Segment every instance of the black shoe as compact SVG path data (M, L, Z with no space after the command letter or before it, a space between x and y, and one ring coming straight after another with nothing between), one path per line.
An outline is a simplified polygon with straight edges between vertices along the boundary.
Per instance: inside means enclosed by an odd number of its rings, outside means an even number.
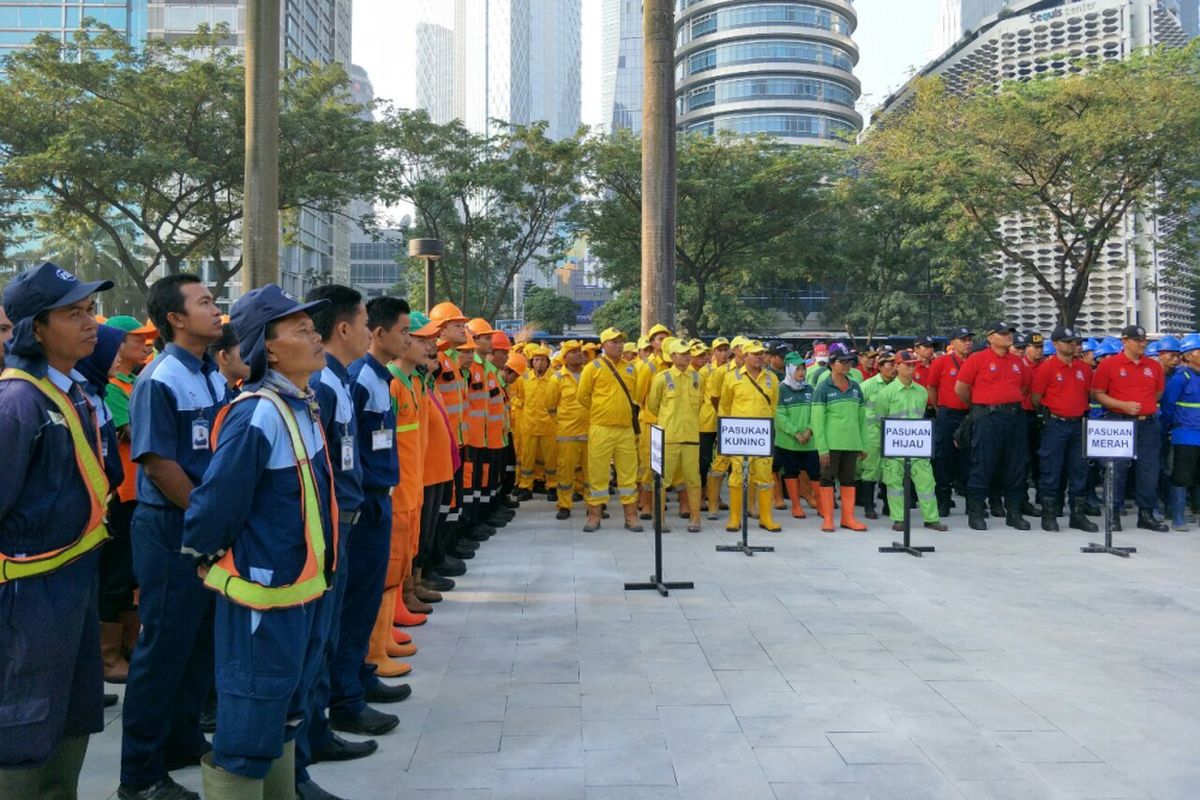
M411 686L406 683L395 685L388 685L377 679L375 683L365 691L365 698L368 703L387 704L401 702L411 696L412 692Z
M1086 516L1095 517L1099 517L1103 515L1103 511L1101 507L1093 503L1085 503L1083 507L1083 512Z
M1052 513L1044 513L1041 518L1041 529L1046 532L1058 532L1060 529L1056 516Z
M501 500L501 504L508 509L516 509L520 507L520 503L514 499L510 498L505 498Z
M520 502L531 500L533 496L532 492L527 489L520 489L513 495L513 499L519 503Z
M573 502L583 502L584 499L582 494L578 492L574 492L572 495Z
M987 517L982 513L973 513L968 515L968 523L971 530L984 531L988 530Z
M483 535L486 537L490 537L496 533L496 528L488 523L486 522L478 522L473 529L473 533ZM473 536L472 538L477 538Z
M1111 526L1111 530L1115 532L1124 530L1123 529L1120 516L1114 509L1112 516Z
M938 507L939 517L943 519L950 516L952 508L952 504L948 502L944 504L939 502Z
M396 728L400 722L398 716L378 711L368 706L360 713L355 716L344 712L331 711L329 720L331 728L337 731L359 735L376 736L385 734Z
M460 539L455 546L458 548L468 548L473 552L478 550L480 546L480 543L470 539Z
M487 519L486 524L495 529L500 529L505 527L511 519L493 516Z
M460 538L464 538L479 542L483 542L488 540L492 534L483 530L472 528L472 529L460 535Z
M462 560L452 555L447 554L436 568L437 573L443 575L453 577L464 575L468 570Z
M1021 504L1021 513L1026 516L1038 517L1042 515L1042 508L1035 505L1026 500Z
M1031 524L1018 512L1015 511L1006 515L1005 520L1006 525L1017 530L1026 531L1031 530Z
M464 546L459 546L454 553L455 557L464 560L474 559L475 555L475 550Z
M1136 528L1143 529L1163 533L1170 531L1167 523L1156 518L1150 512L1139 511Z
M105 693L103 696L103 707L107 708L115 706L120 701L119 695Z
M164 756L164 763L165 769L169 772L190 767L198 766L203 756L212 751L212 746L207 741L194 752L179 754L169 753Z
M572 512L568 509L559 509L556 514L556 520L564 520L570 518Z
M872 520L878 519L879 515L874 507L870 507L863 510L865 518Z
M214 707L205 709L200 718L199 723L200 730L204 733L211 734L215 733L216 727L216 709Z
M990 516L994 518L1003 518L1007 515L1003 502L990 503Z
M312 756L311 763L349 761L369 756L378 750L378 745L375 740L357 741L351 741L344 738L335 733L331 733L331 739L327 744ZM298 793L302 784L297 784Z
M432 590L439 592L445 592L453 590L456 585L455 581L443 576L432 570L427 569L422 572L422 583Z
M295 784L296 796L296 800L344 800L344 799L327 791L318 785L313 780Z
M1099 531L1099 526L1088 519L1085 513L1083 504L1078 502L1073 501L1070 510L1069 523L1069 528L1091 533L1095 533Z
M200 795L178 784L168 776L152 785L139 790L135 790L123 784L118 787L117 796L119 800L200 800Z

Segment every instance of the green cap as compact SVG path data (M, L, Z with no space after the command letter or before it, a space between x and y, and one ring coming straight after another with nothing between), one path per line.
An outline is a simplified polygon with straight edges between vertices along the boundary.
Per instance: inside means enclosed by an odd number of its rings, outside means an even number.
M785 365L793 365L797 366L805 363L802 355L796 352L792 352L788 354L784 358Z
M106 326L117 328L128 333L135 332L149 332L149 326L144 325L142 322L131 316L125 315L109 317L105 322Z

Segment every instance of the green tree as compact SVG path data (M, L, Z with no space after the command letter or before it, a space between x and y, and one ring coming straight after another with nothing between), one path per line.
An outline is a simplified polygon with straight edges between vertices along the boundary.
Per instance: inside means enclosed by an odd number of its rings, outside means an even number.
M542 287L533 287L525 297L525 322L552 335L560 335L565 328L575 324L580 309L578 304L570 298L558 294L554 289Z
M57 224L50 225L46 219L41 226L44 236L38 240L36 251L32 254L38 261L49 261L66 266L83 280L113 280L115 285L113 289L96 297L105 316L124 314L142 318L146 316L145 298L135 280L123 269L113 240L106 231L80 216L69 216ZM137 258L148 258L147 250L138 243L136 233L129 222L119 219L110 219L110 225L120 232L124 241L130 242L130 251Z
M229 36L224 27L175 40L149 40L135 48L107 26L86 27L67 44L44 34L30 48L8 56L0 89L0 189L40 198L40 208L54 226L72 219L86 220L110 237L114 259L143 292L156 269L176 273L195 260L217 256L211 274L219 289L241 269L240 259L228 264L218 255L237 249L242 211L244 103L244 71L240 54L220 46ZM352 198L370 194L378 167L374 124L357 116L361 109L349 100L349 82L341 67L299 63L288 68L281 95L280 209L293 218L303 209L338 212ZM144 258L135 243L146 246Z
M866 141L867 162L892 186L904 192L913 203L937 215L941 236L950 241L985 237L992 251L1033 278L1056 304L1060 322L1073 325L1085 300L1090 276L1111 240L1134 212L1158 212L1160 220L1187 217L1200 171L1200 44L1182 50L1143 52L1117 62L1077 61L1066 75L1005 83L996 91L985 89L964 95L952 93L937 79L919 81L911 105L889 118ZM1057 252L1054 267L1048 270L1030 253L1029 242L1048 242ZM1190 242L1183 227L1168 241L1163 231L1148 231L1157 245L1181 247ZM1002 226L1004 220L1019 220L1019 225Z
M613 298L595 310L592 319L593 325L598 332L611 327L620 330L631 340L637 340L641 322L641 309L640 292L634 288L616 292Z
M787 146L762 137L684 135L678 141L678 181L676 253L679 327L692 335L711 324L722 312L713 310L718 302L725 303L752 286L773 285L802 280L816 255L801 238L788 238L789 233L806 227L823 207L827 176L838 170L842 156L831 149ZM626 130L611 137L592 137L586 147L585 166L593 199L581 206L575 220L578 228L586 233L610 280L619 290L640 285L641 140Z
M439 126L422 110L387 109L383 119L384 165L379 177L381 199L390 204L404 202L414 206L413 235L440 239L446 244L446 256L437 263L437 285L442 296L455 301L466 313L493 319L509 305L513 281L526 264L553 265L570 243L565 218L582 190L579 168L582 132L556 142L546 137L546 123L509 126L501 135L485 136L470 132L458 121Z

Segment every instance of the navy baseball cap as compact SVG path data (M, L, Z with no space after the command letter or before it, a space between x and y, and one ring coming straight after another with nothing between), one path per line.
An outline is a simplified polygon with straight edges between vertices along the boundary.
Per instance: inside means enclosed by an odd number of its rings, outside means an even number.
M973 337L974 335L970 328L966 327L958 327L948 332L946 339L949 341L953 341L957 339L968 339Z
M933 337L929 335L924 335L917 338L914 342L914 347L921 346L933 347L935 343Z
M1003 321L998 320L989 323L985 329L985 333L988 335L995 333L1016 333L1016 327Z
M18 274L6 288L3 295L3 305L6 313L14 325L24 319L31 318L44 311L62 307L75 303L97 292L111 289L115 284L110 280L84 282L72 273L50 262L46 262L37 267Z
M1081 337L1075 332L1074 328L1065 326L1058 326L1051 332L1051 341L1056 342L1063 341L1068 342L1079 341Z
M238 339L243 360L252 368L250 382L257 382L266 371L265 331L268 324L300 312L308 312L326 307L331 302L326 299L303 303L277 285L270 284L242 295L230 309L230 322Z
M1014 335L1013 348L1023 348L1029 345L1027 338L1022 334L1018 333Z
M1137 325L1130 325L1121 330L1120 338L1125 339L1132 339L1143 340L1147 338L1146 330L1142 327Z

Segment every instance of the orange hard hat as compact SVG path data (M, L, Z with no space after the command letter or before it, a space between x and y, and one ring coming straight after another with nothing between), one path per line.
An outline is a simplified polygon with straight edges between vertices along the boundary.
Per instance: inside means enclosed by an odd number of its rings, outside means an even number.
M492 327L485 319L477 317L468 321L466 327L474 336L478 337L492 334L496 332Z
M466 322L468 318L463 315L461 309L453 303L447 301L438 304L429 310L428 315L431 320L444 323L455 322Z
M505 333L497 331L492 334L492 341L493 349L498 350L512 350L512 343L508 336Z
M528 367L528 360L522 355L518 353L511 353L507 360L506 366L518 375L524 375Z
M466 341L463 345L458 345L456 349L459 351L470 350L475 350L476 347L474 338L469 331L466 335Z

